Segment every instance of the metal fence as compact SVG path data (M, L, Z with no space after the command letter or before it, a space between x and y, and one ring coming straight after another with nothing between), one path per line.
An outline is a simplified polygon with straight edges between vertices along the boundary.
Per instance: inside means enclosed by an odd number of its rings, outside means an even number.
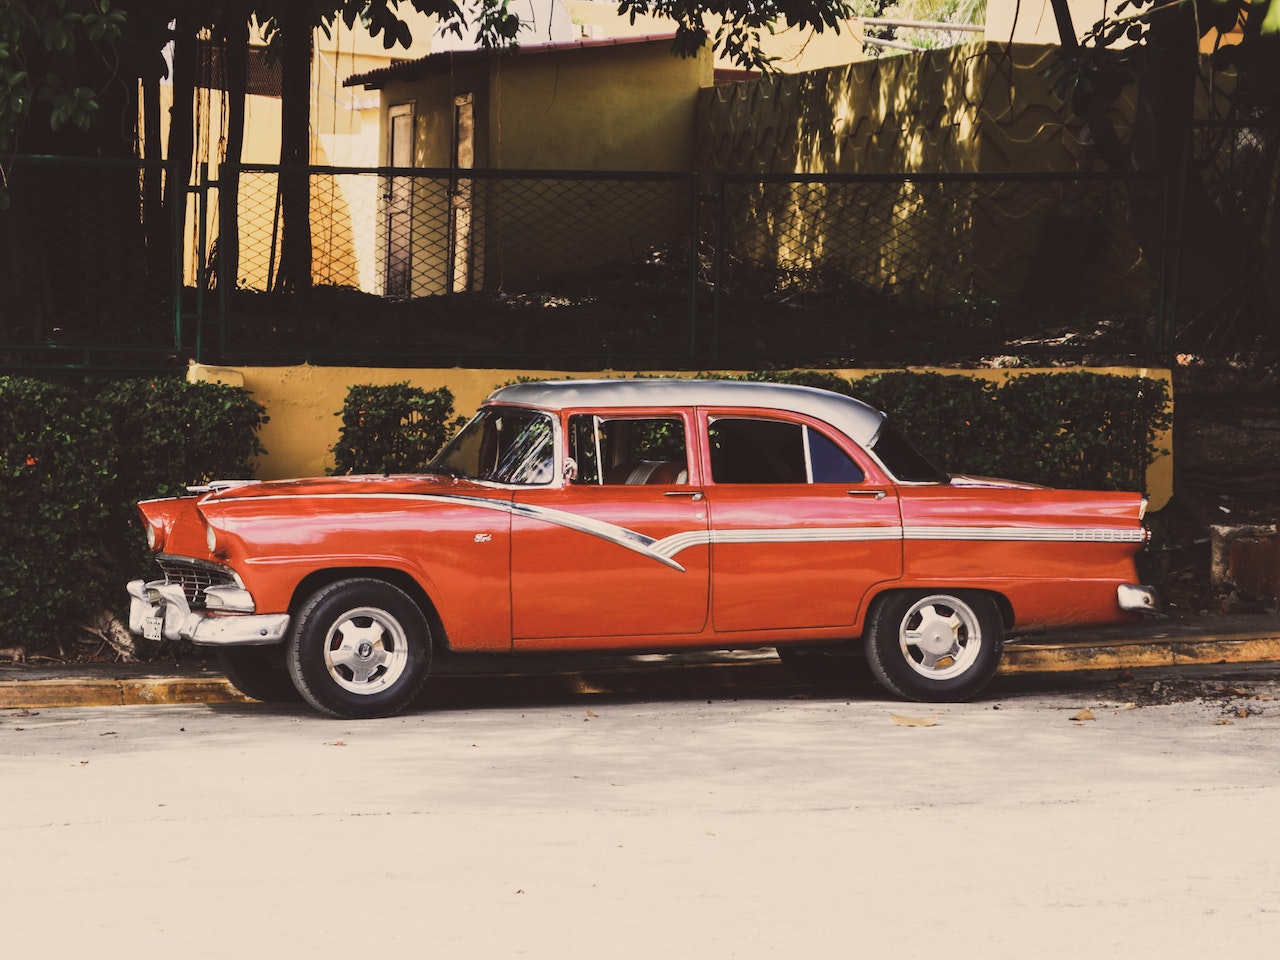
M1166 349L1163 258L1168 247L1163 223L1146 245L1134 205L1164 203L1165 180L1153 174L1090 174L759 176L723 177L717 194L715 352L736 350L738 345L767 339L770 327L784 326L791 349L888 363L1008 354L1033 357L1086 353L1156 357Z
M1164 179L1146 174L723 176L709 183L695 175L620 172L224 167L216 180L201 171L180 202L162 203L165 170L139 165L20 157L11 169L12 208L0 215L0 365L10 367L178 365L188 359L235 363L299 362L439 366L462 364L563 368L898 364L1010 355L1038 360L1084 355L1157 360L1170 350L1165 290L1168 224L1149 212L1170 206Z

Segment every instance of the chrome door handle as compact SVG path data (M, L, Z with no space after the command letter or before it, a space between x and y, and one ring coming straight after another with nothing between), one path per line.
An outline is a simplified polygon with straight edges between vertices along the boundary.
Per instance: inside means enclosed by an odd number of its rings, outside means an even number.
M883 489L851 489L846 491L847 495L858 497L873 497L877 500L882 500L886 498L887 492Z
M671 497L688 497L695 501L703 500L703 492L696 490L668 490L664 492L664 496Z

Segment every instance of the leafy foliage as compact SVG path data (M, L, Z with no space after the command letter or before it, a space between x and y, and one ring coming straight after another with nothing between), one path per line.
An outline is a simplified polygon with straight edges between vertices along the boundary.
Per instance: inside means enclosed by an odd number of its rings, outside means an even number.
M684 57L693 56L710 41L713 47L743 68L769 70L771 60L761 49L761 40L764 34L773 32L780 23L820 33L826 30L839 31L841 23L854 15L854 8L850 0L766 0L762 2L743 2L739 0L620 0L618 12L634 21L637 16L646 15L672 20L677 28L672 51ZM718 20L708 25L708 15L714 15Z
M1155 441L1171 425L1168 385L1160 379L1079 372L1021 374L999 384L979 378L928 372L892 371L855 379L840 390L884 410L919 450L948 472L1003 477L1062 488L1142 490L1146 468L1160 452ZM750 374L750 379L799 382L831 389L832 374Z
M333 448L336 474L379 473L408 473L419 471L431 459L461 422L460 418L452 419L454 396L444 387L429 391L410 386L408 381L391 385L355 385L350 387L343 409L334 414L342 418L339 441Z
M87 132L99 107L97 94L87 74L85 48L100 56L122 40L126 15L108 0L31 0L23 3L0 3L0 211L8 206L4 161L15 152L19 131L35 112L43 112L52 131L68 126Z
M208 383L188 384L177 378L69 384L0 376L0 525L7 533L6 549L0 553L0 636L4 644L23 642L32 648L56 649L72 627L123 603L123 582L146 573L143 534L134 510L137 500L180 493L186 485L249 475L251 457L264 452L255 433L266 420L265 411L243 389Z
M92 596L104 589L113 563L101 554L94 532L102 530L111 511L102 493L116 483L107 416L67 388L33 380L0 378L0 527L6 531L5 548L0 555L0 645L53 643L60 623L87 615Z

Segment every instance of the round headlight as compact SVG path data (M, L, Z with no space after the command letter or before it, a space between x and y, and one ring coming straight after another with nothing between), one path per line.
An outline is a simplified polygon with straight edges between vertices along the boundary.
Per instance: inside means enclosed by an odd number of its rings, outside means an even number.
M206 523L206 542L209 552L215 554L218 552L218 539L216 530L210 524Z
M148 548L153 552L157 552L161 550L165 541L165 532L163 527L158 523L153 521L146 524L146 536Z

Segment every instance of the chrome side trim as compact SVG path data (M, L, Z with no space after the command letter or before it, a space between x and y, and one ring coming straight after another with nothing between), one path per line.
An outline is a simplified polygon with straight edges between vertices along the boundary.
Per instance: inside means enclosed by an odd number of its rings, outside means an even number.
M910 540L1020 541L1043 542L1094 542L1141 543L1145 541L1146 533L1142 528L1082 528L1046 527L1042 528L1005 526L998 527L920 526L904 528L903 537Z

